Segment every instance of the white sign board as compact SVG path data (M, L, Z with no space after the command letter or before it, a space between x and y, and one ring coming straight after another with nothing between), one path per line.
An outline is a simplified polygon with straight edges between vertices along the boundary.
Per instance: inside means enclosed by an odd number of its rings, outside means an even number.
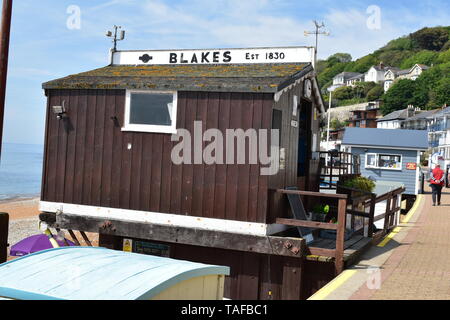
M248 64L271 63L310 63L314 64L315 56L315 51L313 47L276 47L272 48L257 48L235 49L206 49L184 50L168 50L138 51L118 51L113 53L113 65L174 65L185 64L189 65L210 64Z

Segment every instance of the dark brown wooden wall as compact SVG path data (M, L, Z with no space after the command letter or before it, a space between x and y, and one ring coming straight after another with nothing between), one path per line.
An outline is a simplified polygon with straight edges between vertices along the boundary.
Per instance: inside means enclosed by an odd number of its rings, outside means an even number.
M309 297L308 292L305 292L302 284L304 280L303 265L306 262L301 258L295 258L279 256L259 254L248 252L203 247L180 244L157 242L159 241L150 241L154 243L160 243L169 246L170 258L190 261L208 264L226 266L230 267L230 276L226 276L224 288L224 297L236 300L297 300ZM99 241L99 246L121 251L123 250L123 238L119 237L100 234Z
M174 165L171 160L171 149L178 142L171 142L171 135L165 134L122 132L126 90L48 90L46 147L42 191L42 200L47 201L178 214L265 223L267 211L268 176L260 176L260 165ZM228 128L264 128L271 128L273 100L273 94L188 92L178 92L177 127L193 130L194 120L200 120L205 124L203 129L218 128L224 131ZM68 110L68 119L59 121L50 110L51 106L61 105L64 100ZM119 127L114 124L113 117L118 119ZM126 147L132 143L131 151Z
M317 136L317 152L319 149L320 139L319 116L315 109L318 104L315 100L311 101L305 100L303 96L303 81L294 86L289 90L283 93L278 101L274 103L274 109L281 110L283 114L282 118L281 141L281 147L285 149L285 169L280 171L275 175L269 177L269 204L268 223L274 223L277 217L281 217L292 218L287 200L285 195L275 192L276 189L288 187L297 186L300 190L319 191L318 184L319 177L317 176L319 160L310 159L309 164L309 171L304 178L306 185L298 185L297 168L298 170L298 157L299 127L291 126L291 121L299 121L301 108L307 108L308 119L311 133L311 138L310 145L312 146L314 132ZM293 95L297 96L300 108L297 113L297 116L293 116ZM316 117L314 116L315 111Z

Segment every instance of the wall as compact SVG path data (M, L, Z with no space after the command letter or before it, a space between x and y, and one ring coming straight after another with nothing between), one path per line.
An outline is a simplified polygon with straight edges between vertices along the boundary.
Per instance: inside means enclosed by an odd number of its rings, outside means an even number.
M416 180L416 170L406 170L406 164L409 162L417 162L417 150L394 150L390 149L368 148L354 147L353 145L351 149L352 154L360 156L361 164L361 175L367 177L372 176L379 180L398 182L404 183L406 189L405 194L415 194ZM365 153L381 153L402 155L402 170L388 170L365 168ZM365 151L366 148L369 151Z
M188 245L150 241L149 242L162 244L169 247L169 257L171 258L215 265L221 265L230 267L230 276L225 277L224 297L235 300L295 300L306 299L334 278L334 263L327 263L312 261L307 261L301 258L295 258L272 255L267 255L248 252L210 248ZM100 235L100 246L106 247L117 250L123 250L123 237Z
M125 100L125 90L50 90L48 95L46 141L42 194L43 201L68 203L157 212L256 222L266 222L268 177L260 175L260 165L174 165L171 160L171 149L177 142L171 142L171 135L150 133L122 132ZM222 132L227 128L271 128L272 107L274 102L272 94L193 92L178 92L177 127L192 130L194 121L203 120L205 130L209 128L219 128ZM49 106L61 105L64 99L68 108L68 121L57 120ZM113 117L117 117L118 125L114 124Z

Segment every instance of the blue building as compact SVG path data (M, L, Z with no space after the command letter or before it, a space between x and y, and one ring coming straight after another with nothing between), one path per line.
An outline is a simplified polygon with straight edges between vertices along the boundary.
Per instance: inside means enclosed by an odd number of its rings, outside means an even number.
M419 190L420 156L422 152L428 150L428 142L427 131L423 130L395 130L363 128L346 128L343 139L342 145L347 151L360 156L361 175L367 177L371 177L378 181L402 183L406 187L405 195L417 195Z

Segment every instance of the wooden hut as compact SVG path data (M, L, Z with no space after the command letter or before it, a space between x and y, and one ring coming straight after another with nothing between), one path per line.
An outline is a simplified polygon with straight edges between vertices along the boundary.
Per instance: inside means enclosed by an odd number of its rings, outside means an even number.
M301 190L319 191L319 121L325 111L314 69L314 48L308 47L151 51L112 51L111 65L42 84L48 99L47 107L44 166L40 208L43 213L41 219L58 228L99 233L102 246L201 262L231 266L231 275L225 280L225 297L235 299L298 299L302 297L302 254L305 247L305 239L277 236L288 227L276 223L276 218L290 218L285 196L275 190L293 186ZM245 147L246 163L236 163L237 150L228 162L205 163L202 158L192 154L191 162L173 163L173 151L180 142L175 134L182 129L195 133L199 124L203 133L210 129L221 131L241 129L272 132L274 128L279 130L279 141L269 138L271 151L279 151L276 166L278 170L268 176L261 173L268 165L261 162L249 163L249 143ZM185 143L195 150L206 150L209 141L195 138Z

